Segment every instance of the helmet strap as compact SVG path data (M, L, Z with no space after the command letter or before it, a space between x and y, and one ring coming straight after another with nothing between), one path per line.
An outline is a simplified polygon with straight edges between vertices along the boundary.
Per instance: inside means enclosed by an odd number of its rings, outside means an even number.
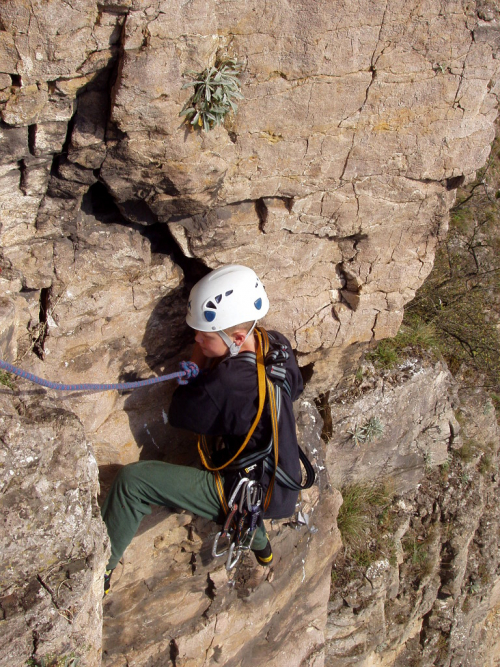
M217 332L229 349L229 353L231 357L235 356L239 353L241 348L249 337L253 332L258 321L256 320L246 335L241 345L237 345L230 337L227 333L222 330Z

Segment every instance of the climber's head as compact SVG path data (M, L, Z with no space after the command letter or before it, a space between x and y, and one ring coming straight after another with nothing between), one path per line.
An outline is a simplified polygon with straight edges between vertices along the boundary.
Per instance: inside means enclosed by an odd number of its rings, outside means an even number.
M242 265L228 265L213 271L200 280L192 289L189 297L186 321L189 326L201 333L206 345L207 356L221 356L226 353L228 348L231 355L236 355L253 330L258 320L264 317L269 309L269 301L263 285L253 270ZM222 349L222 354L215 354Z

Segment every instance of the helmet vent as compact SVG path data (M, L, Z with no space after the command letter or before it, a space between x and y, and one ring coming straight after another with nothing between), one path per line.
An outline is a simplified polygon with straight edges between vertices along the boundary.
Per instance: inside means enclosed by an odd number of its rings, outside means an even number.
M262 307L262 299L260 298L254 302L255 309L260 310Z
M228 290L230 291L225 292L225 296L227 297L233 293L233 290Z
M218 305L221 302L222 298L222 294L215 296L215 301Z

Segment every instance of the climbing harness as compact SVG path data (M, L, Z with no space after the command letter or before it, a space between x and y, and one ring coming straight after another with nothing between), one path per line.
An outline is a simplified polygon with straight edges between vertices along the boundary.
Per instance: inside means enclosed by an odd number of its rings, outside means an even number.
M270 505L275 481L292 490L300 491L311 487L315 480L315 471L299 445L299 458L304 466L306 477L304 484L295 482L278 464L278 429L283 389L291 398L291 390L283 364L289 358L286 346L279 345L270 351L270 336L265 329L259 327L255 329L257 338L256 353L242 352L237 357L257 366L258 407L256 416L246 437L236 453L220 466L216 466L212 461L205 436L200 435L198 441L198 449L203 466L214 473L216 487L223 511L226 516L223 530L215 536L212 553L216 557L227 554L226 569L231 570L238 561L242 551L250 549L255 535L255 528L262 522L264 513ZM242 456L262 416L266 397L269 401L271 417L272 435L268 445L259 451ZM240 479L228 502L225 495L221 471L236 472L240 475ZM264 470L270 474L270 481L264 497L263 486L259 482L241 475L251 472L261 461ZM227 546L219 551L219 541L227 539Z
M17 376L39 385L52 389L64 391L81 391L86 390L94 392L113 390L128 390L151 385L177 378L184 378L181 383L185 383L189 379L195 377L198 373L198 367L192 362L181 362L181 370L173 373L157 377L131 382L108 384L93 384L89 383L77 384L63 384L46 380L12 365L10 363L0 360L0 368Z

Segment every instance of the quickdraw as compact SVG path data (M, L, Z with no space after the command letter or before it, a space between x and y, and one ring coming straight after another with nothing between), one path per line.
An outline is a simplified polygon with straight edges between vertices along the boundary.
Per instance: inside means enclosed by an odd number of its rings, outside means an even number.
M251 549L262 510L263 490L259 482L243 477L239 481L229 500L229 512L222 530L217 533L214 540L212 551L213 557L221 557L227 554L226 570L230 571L238 562L243 551ZM219 551L219 544L221 540L227 540L226 547Z

